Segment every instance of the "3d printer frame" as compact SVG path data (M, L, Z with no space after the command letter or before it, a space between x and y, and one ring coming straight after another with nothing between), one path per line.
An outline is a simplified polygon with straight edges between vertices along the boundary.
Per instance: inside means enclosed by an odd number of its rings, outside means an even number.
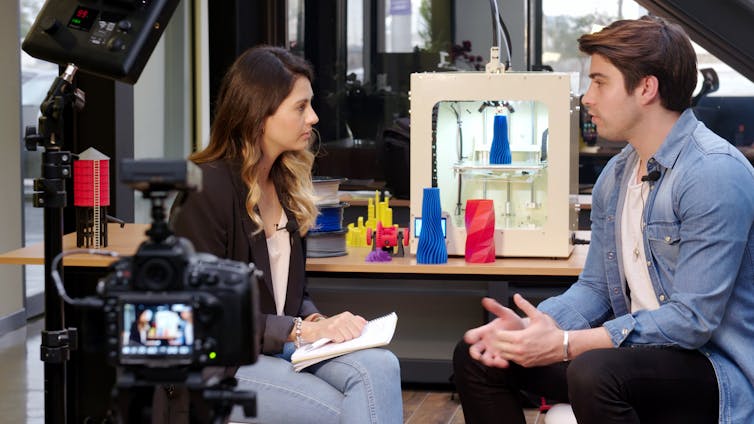
M540 214L540 222L532 226L505 225L499 214L496 220L495 237L496 257L568 257L573 249L574 232L577 228L578 160L578 98L571 93L571 75L564 73L540 72L509 72L495 73L473 72L417 73L411 75L411 180L410 201L411 223L421 218L423 187L439 186L443 200L458 191L458 202L441 201L444 213L457 219L449 219L446 242L449 255L464 255L466 236L462 210L466 199L461 203L461 189L437 175L451 172L472 178L510 179L513 174L517 180L539 178L544 181L538 186L545 208ZM497 105L520 102L535 102L546 111L546 121L542 124L546 132L546 160L516 162L505 165L491 165L487 162L461 157L449 159L449 152L458 141L456 136L442 133L441 114L436 110L433 124L433 109L439 104L450 102L476 102ZM417 231L412 231L410 242L411 253L415 255L418 245ZM497 212L504 200L491 194ZM479 110L465 110L466 116L483 111ZM462 112L455 110L460 122ZM500 110L516 119L510 111ZM456 117L452 117L452 125L456 125Z

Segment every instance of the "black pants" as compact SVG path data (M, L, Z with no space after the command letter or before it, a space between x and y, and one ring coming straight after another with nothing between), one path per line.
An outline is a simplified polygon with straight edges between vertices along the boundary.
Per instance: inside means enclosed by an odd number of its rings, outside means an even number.
M454 379L461 401L466 423L525 423L520 400L520 390L558 402L570 402L579 424L590 423L716 423L718 419L718 388L714 370L708 359L699 352L672 348L648 347L599 349L586 352L570 362L541 367L525 368L512 363L507 369L487 367L469 356L467 344L461 341L454 352Z

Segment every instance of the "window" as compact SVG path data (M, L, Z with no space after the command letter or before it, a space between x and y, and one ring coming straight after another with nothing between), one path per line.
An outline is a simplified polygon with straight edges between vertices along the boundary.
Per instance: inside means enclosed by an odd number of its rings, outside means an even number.
M614 21L618 19L635 19L647 14L646 10L634 2L618 0L611 1L597 0L587 0L576 2L564 2L557 0L542 0L543 19L542 24L542 64L551 66L557 72L573 72L578 74L578 86L573 86L581 93L586 92L589 82L588 73L589 61L587 57L579 52L577 40L582 34L596 31Z
M36 127L40 113L39 108L58 73L57 65L33 58L22 51L21 56L22 83L21 88L21 112L23 129L29 126ZM43 148L39 147L37 151L28 151L23 149L21 154L24 197L24 244L28 245L43 241L43 209L33 207L32 200L33 179L41 177L41 152ZM43 313L44 291L44 267L40 265L25 266L25 283L27 316L37 315ZM22 42L45 0L20 0L20 23L21 27L20 42Z
M315 175L344 177L349 178L347 185L380 189L386 173L382 137L382 131L395 125L396 120L408 116L408 95L411 72L435 71L440 60L439 51L449 51L451 46L452 0L350 0L333 4L308 4L304 11L299 0L288 0L288 45L299 49L300 40L309 40L303 48L307 59L315 66L315 92L314 107L320 118L318 128L321 136L322 148L315 164ZM317 34L318 47L311 46L312 38L305 37L304 32ZM302 19L308 24L307 29L301 26ZM407 170L398 177L406 178Z
M579 53L576 41L580 35L597 30L601 27L617 19L635 19L647 14L646 10L633 1L627 0L589 0L565 3L559 0L541 0L543 13L542 26L542 63L550 66L556 71L573 72L578 82L578 93L584 93L589 85L588 73L589 59L584 55ZM719 81L719 89L704 96L697 96L702 90L704 74L700 73L695 91L697 104L694 109L696 114L710 129L737 146L749 146L754 144L754 125L752 99L754 95L754 83L692 41L693 46L697 54L698 67L700 71L709 68L713 69Z
M557 0L542 0L543 21L542 26L542 64L551 66L555 71L579 73L579 92L584 93L588 87L588 58L579 53L576 40L582 34L599 30L599 28L619 19L635 19L647 14L647 10L630 0L586 0L578 2L564 2ZM737 97L754 95L754 84L700 46L692 42L698 58L698 69L714 68L720 80L720 88L709 96L716 97L732 96Z
M288 47L291 51L303 54L304 48L304 0L288 0L287 13L287 25Z

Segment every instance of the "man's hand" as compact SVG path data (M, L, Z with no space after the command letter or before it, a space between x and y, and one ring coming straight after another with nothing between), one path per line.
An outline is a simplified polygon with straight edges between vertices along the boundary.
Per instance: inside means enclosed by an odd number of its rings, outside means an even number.
M496 332L500 330L521 330L526 327L527 321L520 317L511 309L503 306L495 300L491 298L484 298L481 305L489 312L497 317L487 324L467 331L463 339L472 346L470 348L470 353L473 358L479 360L484 352L488 350L486 343L491 342ZM504 359L495 357L492 361L496 364L487 364L491 366L507 367L508 363Z
M515 304L526 314L527 318L521 318L509 308L504 307L492 299L485 298L482 303L486 310L499 317L483 326L468 331L463 339L471 345L470 356L488 366L506 368L511 360L524 367L530 367L551 364L563 359L562 344L563 333L552 318L538 310L520 295L516 294L514 298Z

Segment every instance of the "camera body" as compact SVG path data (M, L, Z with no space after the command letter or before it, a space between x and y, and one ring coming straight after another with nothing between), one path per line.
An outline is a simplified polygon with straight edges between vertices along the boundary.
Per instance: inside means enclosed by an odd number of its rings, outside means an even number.
M235 366L249 364L256 362L259 343L256 328L258 306L257 283L261 273L251 264L218 258L207 253L195 253L192 244L186 239L170 236L161 241L149 240L142 243L134 256L120 259L111 266L111 272L100 282L99 293L104 302L107 359L114 366L145 366L151 368L161 368L181 366Z

